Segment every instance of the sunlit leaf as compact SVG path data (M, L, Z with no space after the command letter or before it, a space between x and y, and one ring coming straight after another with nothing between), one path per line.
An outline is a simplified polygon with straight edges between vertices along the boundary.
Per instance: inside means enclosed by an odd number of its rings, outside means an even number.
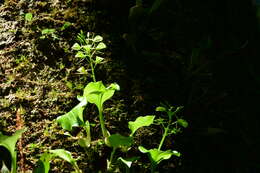
M82 46L85 52L89 55L92 47L90 46L92 45L85 45L83 46Z
M44 28L41 32L43 36L44 35L52 34L57 30L53 29L47 29L49 28L45 29Z
M72 131L72 128L75 127L81 126L83 123L83 114L84 106L86 105L86 101L84 100L76 106L69 112L63 115L58 117L57 120L58 123L61 124L62 128L69 131Z
M5 148L10 152L11 158L12 159L11 162L12 163L11 167L11 171L12 173L16 173L16 162L17 154L15 148L16 150L16 144L18 140L21 136L26 130L24 129L19 129L21 130L17 130L12 136L8 136L4 135L0 132L0 146L4 147ZM0 152L0 156L2 155Z
M78 51L76 55L75 56L75 57L80 58L85 58L86 56L82 51Z
M141 146L138 147L138 148L140 152L144 153L148 153L149 158L151 161L151 162L154 166L159 164L161 161L169 159L172 155L179 157L180 155L180 153L176 151L169 150L165 151L163 151L156 149L152 149L148 150Z
M81 46L77 43L75 43L72 47L73 50L77 50L77 51L81 49Z
M110 136L109 135L108 139L110 146L114 148L125 147L123 146L130 147L133 143L133 138L131 137L126 137L119 134L114 134Z
M25 20L27 21L31 21L33 17L33 14L31 13L26 13L25 16Z
M101 42L97 45L96 50L101 50L106 48L106 45L102 42Z
M167 109L165 107L159 106L157 108L156 106L156 111L161 112L167 112Z
M92 40L95 42L101 42L103 39L103 37L99 35L95 36L96 37Z
M98 64L100 64L104 59L104 58L97 56L96 57L95 63Z
M146 126L150 126L152 124L155 117L156 116L150 115L146 116L141 116L137 118L133 123L133 121L129 121L128 124L128 126L131 131L131 137L135 132L135 131L141 127Z
M140 158L141 157L137 157L125 158L119 157L118 160L119 160L123 163L129 168L131 167L132 163Z
M45 153L42 154L40 158L37 162L36 165L37 165L36 168L33 169L33 173L48 173L50 169L50 162L52 158L55 155L50 153L45 152Z
M76 161L72 156L70 152L63 149L57 149L53 150L50 150L50 153L52 153L56 156L59 157L64 160L72 164L73 166L76 162Z

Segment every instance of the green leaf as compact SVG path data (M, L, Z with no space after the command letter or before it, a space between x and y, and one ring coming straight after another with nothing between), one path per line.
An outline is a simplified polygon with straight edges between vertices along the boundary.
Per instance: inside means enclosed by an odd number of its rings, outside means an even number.
M3 135L0 131L0 146L4 147L5 148L10 152L12 160L11 161L12 165L11 167L11 171L12 173L16 173L16 159L17 157L16 152L15 148L16 150L16 144L18 140L21 136L26 130L24 129L19 129L21 130L17 130L12 136L7 136ZM1 156L1 152L0 154Z
M74 56L77 58L85 58L86 56L82 51L78 51L76 55Z
M109 135L108 139L110 146L114 148L125 147L123 146L130 147L133 143L133 138L131 137L126 137L119 134L114 134L110 136Z
M92 47L90 46L92 45L85 45L83 46L82 46L85 52L89 55L91 52L90 52Z
M97 45L96 50L101 50L106 48L106 45L102 42L101 42Z
M100 64L104 59L104 58L97 56L96 57L95 63L98 64Z
M88 73L85 69L84 67L80 67L77 71L81 74L88 74Z
M72 127L76 127L81 126L84 124L83 121L83 113L84 107L87 103L86 104L86 100L84 100L76 106L69 112L57 118L57 122L61 125L63 129L70 131L72 131Z
M161 112L167 112L167 109L165 107L159 106L157 108L156 106L156 111Z
M180 153L176 151L169 150L165 151L163 151L156 149L152 149L148 150L141 146L138 147L138 148L140 152L144 153L148 153L149 158L151 161L151 162L154 166L159 164L161 161L169 159L172 155L178 156L179 158L180 154Z
M47 29L49 28L45 29L44 29L41 31L42 35L47 35L52 34L57 30L53 29Z
M61 28L61 31L63 31L72 25L70 22L65 22Z
M116 83L113 83L109 85L108 90L110 88L111 89L119 91L120 90L120 86Z
M50 150L50 153L52 153L56 156L59 157L64 160L68 162L73 165L77 164L76 163L76 161L72 156L70 152L63 149L56 149L54 150Z
M131 130L131 135L129 136L132 136L135 132L135 131L141 127L146 126L150 126L152 124L155 117L154 115L150 115L146 116L141 116L137 118L133 123L133 121L129 121L128 124L129 129Z
M73 50L77 50L77 51L81 49L81 46L77 43L75 43L72 47Z
M25 20L27 21L31 21L33 17L33 14L31 13L26 13L25 16Z
M86 97L87 101L94 104L99 108L97 109L101 109L102 106L105 101L112 97L115 91L115 89L110 87L106 88L105 87L101 81L97 82L91 82L85 87L83 96Z
M37 164L36 168L33 169L33 173L48 173L50 169L50 162L51 160L54 155L50 153L48 153L46 152L42 154L40 158L37 162Z
M95 36L96 37L92 40L95 42L99 42L103 41L103 37L99 35Z
M125 159L121 157L119 157L118 160L125 164L128 168L130 168L133 162L139 159L141 157L137 157L125 158Z
M178 124L185 128L189 127L188 126L188 122L186 120L182 119L178 119L177 122Z

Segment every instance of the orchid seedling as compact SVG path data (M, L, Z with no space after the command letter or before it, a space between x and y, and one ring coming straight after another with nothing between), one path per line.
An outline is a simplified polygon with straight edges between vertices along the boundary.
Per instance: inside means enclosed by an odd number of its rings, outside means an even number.
M180 132L180 128L177 126L180 125L185 128L189 125L188 124L184 119L179 119L177 115L183 107L181 106L176 108L171 106L163 105L156 108L156 111L166 113L168 117L167 120L160 118L156 120L157 124L162 126L163 128L163 134L159 145L158 148L150 149L149 150L141 146L138 147L139 151L143 153L147 153L151 163L151 172L153 173L160 162L164 160L170 159L172 155L179 157L180 153L174 150L170 150L162 151L161 149L165 140L166 137L171 134L175 134L178 132ZM173 118L176 118L177 120L174 121Z

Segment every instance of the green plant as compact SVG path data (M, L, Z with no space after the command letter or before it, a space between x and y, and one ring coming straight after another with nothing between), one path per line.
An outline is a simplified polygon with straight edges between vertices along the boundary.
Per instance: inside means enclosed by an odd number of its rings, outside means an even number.
M58 40L59 38L56 34L55 32L57 31L55 29L51 29L47 28L42 30L41 31L41 35L40 39L45 39L49 37L50 37L54 40Z
M33 17L33 14L31 13L26 13L25 16L25 20L29 22L32 21Z
M79 168L75 159L74 159L69 151L62 149L57 149L53 150L49 150L48 152L43 153L37 163L37 167L33 170L33 173L48 173L50 169L50 162L53 158L58 157L70 163L73 167L75 171L75 173L82 173L82 172Z
M108 137L108 141L111 148L112 146L112 150L109 161L107 161L107 169L110 169L112 164L115 152L117 148L122 148L127 151L130 148L134 141L133 140L133 136L136 131L140 128L145 126L149 126L152 124L155 117L156 116L150 115L146 115L148 116L141 116L137 117L135 121L129 121L128 124L129 130L130 128L131 133L130 135L126 137L119 134L112 134L112 135ZM138 157L126 158L119 157L117 160L119 160L127 166L127 170L130 169L132 162L138 159Z
M100 64L103 62L104 58L96 55L98 54L102 54L101 50L105 49L106 47L105 43L102 42L104 38L99 35L94 36L90 36L90 33L88 32L86 37L82 31L78 34L77 38L80 43L75 43L72 47L72 49L77 51L75 57L79 58L86 59L90 66L92 74L91 76L94 82L96 82L95 71L95 69L96 65ZM82 67L78 70L86 74L87 70L84 69L84 67Z
M180 153L174 150L170 150L162 151L161 149L165 140L166 137L171 134L175 134L179 132L180 132L180 128L177 126L179 125L185 128L189 125L188 124L184 119L181 119L177 117L177 113L184 107L181 106L176 108L172 106L164 105L163 105L156 108L156 111L166 113L167 115L167 120L164 118L160 118L156 120L157 124L163 127L163 134L159 145L158 148L150 149L149 150L141 146L138 147L139 151L143 153L147 153L151 163L151 172L154 173L157 166L161 161L169 159L172 155L178 156L179 158L180 154ZM177 120L175 121L173 120L174 116Z
M6 169L8 168L4 168L5 165L9 167L7 164L7 163L11 163L11 170L7 170L9 171L7 172L16 173L17 169L16 171L17 164L16 166L17 158L17 153L15 149L16 149L16 146L15 146L18 140L25 131L25 129L19 129L21 130L17 130L12 136L8 136L4 135L0 132L0 146L3 147L8 150L8 154L7 155L10 155L10 158L7 157L9 156L3 157L2 156L6 155L4 154L0 152L0 157L1 155L0 162L1 170ZM10 159L12 160L9 160Z

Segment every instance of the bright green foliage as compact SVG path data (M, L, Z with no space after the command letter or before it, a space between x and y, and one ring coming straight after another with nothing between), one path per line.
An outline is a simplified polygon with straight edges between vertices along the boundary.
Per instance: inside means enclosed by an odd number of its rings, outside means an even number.
M32 20L33 16L33 14L31 13L26 13L25 16L25 20L29 22Z
M115 90L118 90L119 88L120 87L116 84L112 84L108 87L106 88L101 81L97 82L92 82L90 83L85 87L83 96L86 97L87 101L91 103L96 105L100 111L101 108L102 110L103 103L107 100L111 98L114 94Z
M69 112L63 115L58 117L57 120L58 123L61 124L62 128L71 132L73 127L83 126L84 124L83 115L83 111L86 104L86 101L83 101L76 106Z
M135 132L135 131L141 127L146 126L150 126L152 124L155 117L156 116L151 115L149 116L141 116L137 118L134 122L132 121L128 122L128 126L131 131L131 135L129 136L132 136Z
M46 152L43 154L42 155L37 163L37 167L33 170L33 173L48 173L50 168L50 162L54 157L58 157L68 162L72 165L75 170L76 173L81 173L81 171L78 166L76 161L72 156L70 152L63 149L54 149L56 150L51 150L48 152Z
M91 68L92 76L93 81L96 82L95 73L95 68L97 64L101 64L103 61L105 59L97 55L102 53L101 51L106 48L106 44L101 41L103 41L103 37L99 35L93 36L91 38L90 33L87 33L87 37L81 30L81 33L78 34L78 37L77 37L80 43L74 43L74 45L72 47L73 50L77 51L75 57L78 58L86 59L88 62Z
M159 148L155 148L148 150L141 146L138 147L139 151L143 153L147 153L151 163L151 172L153 173L154 172L156 167L162 160L166 160L170 158L172 155L180 157L180 153L176 151L170 150L162 151L161 149L166 137L171 134L175 134L178 132L180 132L180 128L178 128L178 125L182 125L181 126L186 128L189 124L183 119L178 119L177 115L183 107L182 106L178 107L177 108L172 106L167 105L163 105L158 107L157 106L156 111L159 112L166 113L168 117L167 118L159 118L155 120L157 124L163 127L163 133L162 138L158 147ZM176 118L176 121L173 121L173 118Z
M10 153L12 161L10 162L12 163L11 168L11 173L16 173L16 168L17 154L15 148L16 150L16 144L18 140L21 136L24 131L25 133L25 129L19 129L21 130L17 130L12 136L7 136L3 135L0 131L0 146L1 146L7 149ZM0 155L1 157L1 152Z
M109 133L105 127L105 124L103 114L103 103L107 100L111 98L114 94L115 90L116 90L120 89L119 85L115 84L115 83L106 88L101 81L97 82L92 82L87 85L84 90L83 96L88 102L96 105L98 109L99 113L99 118L101 126L102 134L104 138L108 137L109 135Z
M44 153L43 153L37 163L37 167L33 170L33 173L48 173L50 169L50 162L53 156L54 155L47 152L46 152Z
M125 164L127 167L128 168L130 168L133 162L139 159L141 157L137 157L125 158L119 157L118 160Z
M55 40L58 39L59 39L57 35L55 34L56 30L55 29L51 29L47 28L45 30L44 28L41 32L42 36L41 35L40 39L44 39L50 36L51 38Z
M110 160L108 162L108 166L107 166L109 170L111 164L113 160L114 155L117 148L124 147L130 147L133 143L133 138L131 137L126 137L119 134L114 134L110 136L109 135L108 140L109 144L113 149L111 153Z
M170 150L162 151L158 149L152 149L148 150L141 146L138 147L138 148L140 152L144 153L148 153L148 156L151 162L152 166L152 170L154 170L156 167L161 161L169 159L172 155L178 156L179 158L180 154L179 152Z

